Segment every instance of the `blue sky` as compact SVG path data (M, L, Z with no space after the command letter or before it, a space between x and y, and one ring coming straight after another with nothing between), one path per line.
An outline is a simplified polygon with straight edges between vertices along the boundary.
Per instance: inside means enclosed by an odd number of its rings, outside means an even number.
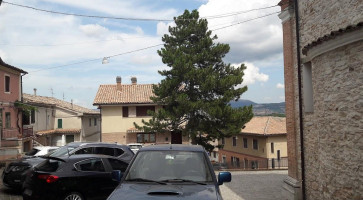
M122 76L122 83L129 84L131 76L136 76L139 83L158 83L163 78L156 71L166 68L156 52L162 46L110 58L108 64L102 64L102 58L151 46L162 43L161 38L163 34L167 34L167 27L173 23L166 21L147 21L119 20L88 18L51 14L23 8L3 3L0 7L0 57L7 63L23 69L30 73L23 77L24 92L32 94L33 88L37 88L37 95L51 96L68 101L72 99L75 103L92 109L92 103L100 84L114 84L117 76ZM212 32L218 36L218 42L229 44L231 48L230 52L223 61L236 65L244 62L247 66L243 84L248 86L249 90L240 97L260 103L284 102L283 58L282 53L282 34L281 23L276 13L273 15ZM231 13L276 5L280 1L262 0L163 0L86 0L82 1L66 0L6 0L5 2L14 3L49 10L80 14L135 18L171 19L175 16L182 14L185 9L191 10L197 9L202 17ZM238 23L254 18L279 11L280 7L274 7L221 18L209 19L209 28L213 30L219 27ZM95 60L91 62L69 65L88 60Z

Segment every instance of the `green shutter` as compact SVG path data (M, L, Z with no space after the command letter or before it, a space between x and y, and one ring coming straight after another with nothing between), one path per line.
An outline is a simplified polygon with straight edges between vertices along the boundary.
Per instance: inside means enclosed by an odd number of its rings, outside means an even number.
M62 128L62 119L58 119L58 128Z

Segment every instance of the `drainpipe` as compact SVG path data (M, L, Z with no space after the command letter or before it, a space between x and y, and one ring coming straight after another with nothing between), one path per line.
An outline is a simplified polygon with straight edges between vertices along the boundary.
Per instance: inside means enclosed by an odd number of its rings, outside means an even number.
M302 98L302 89L301 70L301 66L300 47L300 43L299 22L298 1L299 0L294 0L296 27L296 35L297 55L297 60L298 80L299 110L299 119L300 139L301 160L302 180L302 198L306 200L306 196L305 171L305 166L304 145L304 140L303 119Z

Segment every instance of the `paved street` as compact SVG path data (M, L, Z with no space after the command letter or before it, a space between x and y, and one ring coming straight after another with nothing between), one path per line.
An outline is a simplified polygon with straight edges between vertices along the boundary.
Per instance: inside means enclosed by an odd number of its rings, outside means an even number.
M224 200L278 200L283 199L281 194L282 184L284 179L287 175L287 169L282 171L246 171L232 172L232 182L223 184L221 187L221 190Z
M277 199L278 200L282 199L281 192L282 184L283 180L287 175L287 170L282 171L246 171L232 172L232 183L226 183L221 186L221 192L224 200L273 200ZM19 192L9 189L3 186L2 181L0 181L0 200L23 200ZM2 174L3 167L0 171L0 174Z

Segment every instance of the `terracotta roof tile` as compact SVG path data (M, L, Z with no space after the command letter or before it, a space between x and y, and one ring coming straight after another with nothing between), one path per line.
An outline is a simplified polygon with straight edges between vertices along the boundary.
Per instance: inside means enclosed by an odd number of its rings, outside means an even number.
M81 131L81 129L57 129L53 130L49 130L39 131L35 134L40 136L45 135L57 134L79 134Z
M154 84L138 84L134 85L130 84L125 84L121 85L121 91L117 91L116 84L111 84L113 85L100 85L98 91L94 100L93 105L112 104L118 104L141 103L153 103L153 101L149 97L154 96L152 88Z
M23 94L23 99L24 103L35 104L41 104L53 106L61 108L63 108L74 111L75 112L86 114L99 114L99 111L94 110L82 107L72 103L61 100L51 97L39 96L37 95Z
M267 135L277 135L286 134L286 118L284 117L260 116L256 116L258 117L254 117L246 124L244 129L241 130L242 134L248 134Z

